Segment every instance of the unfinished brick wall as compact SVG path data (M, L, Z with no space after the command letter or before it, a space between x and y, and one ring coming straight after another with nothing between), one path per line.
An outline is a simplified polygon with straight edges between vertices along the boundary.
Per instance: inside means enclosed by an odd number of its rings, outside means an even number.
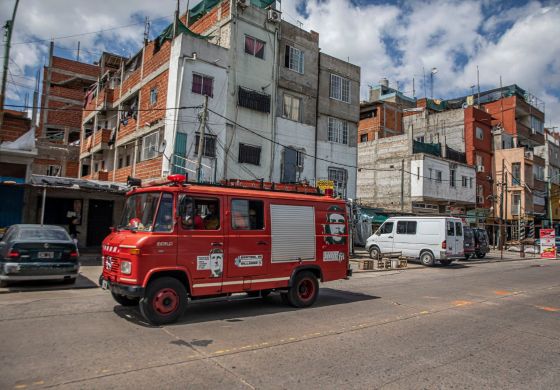
M56 125L75 128L80 128L81 124L82 116L82 106L78 105L74 105L57 101L49 101L49 109L47 113L47 125Z
M115 181L118 182L125 182L127 181L127 177L132 175L132 168L133 167L129 166L128 167L124 167L116 170L115 177ZM109 177L110 180L112 180L112 172L110 172Z
M161 177L162 171L162 156L153 159L141 162L136 165L135 177L142 179L146 179L150 178Z
M0 129L0 142L9 141L13 141L17 139L31 129L31 120L25 117L25 113L16 111L9 110L5 110L3 122L2 129Z
M79 177L78 172L79 174L79 163L76 161L68 161L66 164L66 177L71 177L75 178Z
M140 106L141 111L139 113L140 123L144 124L148 123L150 124L165 117L166 100L168 81L168 76L169 72L166 71L142 87L141 93ZM157 100L155 104L151 104L151 92L153 89L157 91Z
M225 18L229 17L230 11L230 4L229 0L224 0L221 4L216 6L205 15L190 26L189 27L190 30L198 34L202 34L207 30L212 27L219 21Z

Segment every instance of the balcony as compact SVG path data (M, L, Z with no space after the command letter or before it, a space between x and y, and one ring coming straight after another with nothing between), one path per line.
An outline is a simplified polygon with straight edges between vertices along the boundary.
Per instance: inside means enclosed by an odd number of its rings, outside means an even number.
M93 141L93 135L91 135L86 138L85 138L83 142L80 146L80 153L83 153L90 152L92 147Z
M101 181L109 181L109 172L107 171L99 171L93 174L93 179Z
M424 153L433 155L439 157L441 157L441 145L438 143L436 144L420 142L420 141L413 140L413 152L414 154L419 153Z
M110 140L112 132L112 130L108 129L101 129L95 132L94 133L94 137L92 147L93 150L99 149L103 150L108 148L108 144ZM99 147L98 149L98 145L100 145Z

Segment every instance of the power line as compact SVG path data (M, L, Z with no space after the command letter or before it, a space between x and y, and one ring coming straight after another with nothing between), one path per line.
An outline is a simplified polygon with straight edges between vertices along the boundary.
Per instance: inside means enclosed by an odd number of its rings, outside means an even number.
M89 112L93 112L100 111L97 109L79 109L67 108L45 107L36 106L18 105L4 105L7 107L17 108L32 109L36 109L56 111L70 111ZM201 108L200 104L199 106L191 106L171 107L161 108L139 109L135 109L131 112L140 112L163 111L173 110L192 109L197 109ZM128 112L131 110L125 109L121 109L115 108L114 111L118 112Z

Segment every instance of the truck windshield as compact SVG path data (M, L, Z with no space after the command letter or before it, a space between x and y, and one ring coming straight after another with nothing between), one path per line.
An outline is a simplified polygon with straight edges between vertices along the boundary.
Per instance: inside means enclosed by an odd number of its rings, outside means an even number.
M152 231L155 213L156 212L161 193L159 192L150 192L132 195L127 198L120 223L117 229L125 229L139 231Z

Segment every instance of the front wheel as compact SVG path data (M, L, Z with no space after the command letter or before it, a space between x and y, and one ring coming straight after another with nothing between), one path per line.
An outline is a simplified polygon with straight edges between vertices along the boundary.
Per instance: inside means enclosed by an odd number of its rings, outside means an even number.
M111 292L111 294L114 300L122 306L130 307L131 306L137 306L139 302L140 298L130 298L124 295L118 294Z
M374 246L372 246L369 250L369 254L370 258L376 260L380 258L380 253L381 253L378 247Z
M187 296L186 289L180 281L171 277L161 277L149 283L144 297L140 300L139 307L142 314L147 321L153 325L159 325L171 323L177 321L186 309L187 301Z
M311 306L316 300L318 296L319 284L316 277L313 273L304 271L297 274L293 282L293 285L289 289L286 295L288 302L291 306L301 308Z

